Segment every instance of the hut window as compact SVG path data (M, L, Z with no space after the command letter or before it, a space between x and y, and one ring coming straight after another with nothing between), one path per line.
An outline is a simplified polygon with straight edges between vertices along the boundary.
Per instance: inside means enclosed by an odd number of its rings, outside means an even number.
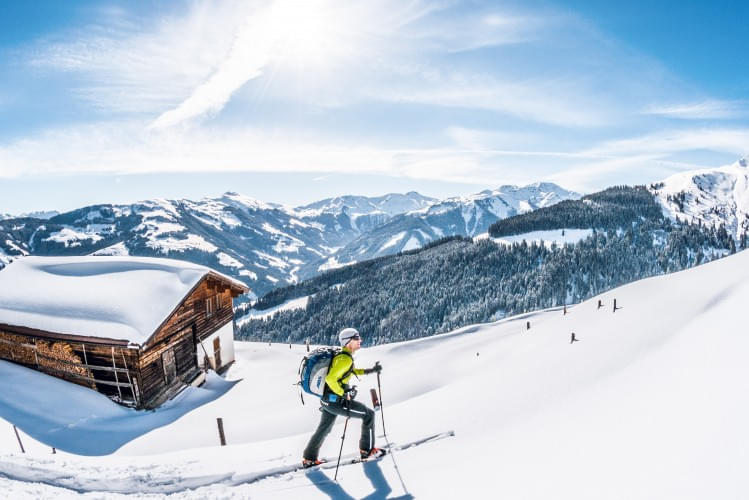
M222 305L221 300L222 299L221 294L219 294L215 296L216 306L216 310L222 309L221 308Z
M214 311L214 304L212 298L208 298L207 300L206 298L206 315L207 317L211 317L213 315Z

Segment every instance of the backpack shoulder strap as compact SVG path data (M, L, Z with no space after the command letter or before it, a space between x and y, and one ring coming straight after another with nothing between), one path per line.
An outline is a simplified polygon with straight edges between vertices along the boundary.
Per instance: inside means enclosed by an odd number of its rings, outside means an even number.
M348 356L351 360L351 365L347 371L343 375L337 379L338 383L340 384L342 380L346 378L352 374L354 370L353 357L349 352L341 350L332 357L329 370L331 366L332 368L333 360L337 357L341 355Z

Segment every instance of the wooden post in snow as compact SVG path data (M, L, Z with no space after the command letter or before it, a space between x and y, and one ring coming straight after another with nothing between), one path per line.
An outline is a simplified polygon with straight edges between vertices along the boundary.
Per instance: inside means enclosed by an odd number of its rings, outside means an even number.
M526 324L526 329L529 330L530 328L530 321L527 321Z
M306 351L309 352L310 352L310 342L308 337L306 340Z
M567 308L566 304L564 304L563 313L565 316L567 313Z
M20 448L22 453L25 453L25 449L24 448L19 434L16 426L14 425L13 424L13 428L17 438Z
M226 446L226 441L223 424L223 420L220 416L217 419L218 430L220 439L220 442L221 446Z
M597 310L601 308L603 305L601 300L599 298L597 306Z

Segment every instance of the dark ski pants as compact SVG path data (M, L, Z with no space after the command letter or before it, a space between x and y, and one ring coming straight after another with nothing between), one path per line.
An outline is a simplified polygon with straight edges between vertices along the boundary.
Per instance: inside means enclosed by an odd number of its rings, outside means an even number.
M317 428L304 451L303 459L314 460L318 458L319 450L324 440L330 432L335 422L337 416L348 417L362 419L361 434L359 445L360 450L370 451L374 446L375 428L375 415L374 411L363 404L356 401L347 401L345 407L340 403L333 403L322 401L320 410L321 412L321 418Z

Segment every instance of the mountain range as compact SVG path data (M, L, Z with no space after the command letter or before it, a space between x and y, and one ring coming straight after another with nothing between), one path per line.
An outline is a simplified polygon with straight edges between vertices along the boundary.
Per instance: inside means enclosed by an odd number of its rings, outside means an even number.
M495 190L486 190L470 196L449 198L441 201L437 201L420 209L398 214L385 223L357 237L329 258L317 271L352 263L419 248L430 242L449 236L464 236L471 237L486 233L490 225L498 220L553 205L566 199L579 199L582 195L564 189L553 183L536 183L525 187L503 186Z
M569 200L579 199L581 195L550 183L536 183L524 187L504 186L472 195L439 200L413 192L375 197L345 196L321 200L304 206L292 207L259 201L233 192L196 201L156 199L123 205L107 204L90 206L63 213L50 212L0 217L0 268L18 255L128 255L173 257L207 265L238 278L250 286L250 300L259 297L273 289L298 282L328 270L375 258L419 248L433 241L450 236L474 237L483 234L497 221ZM717 227L723 225L736 241L741 240L749 227L749 162L743 158L730 166L679 173L649 186L666 216Z
M296 282L330 268L418 247L435 239L451 235L476 236L500 218L581 196L553 184L538 183L526 187L507 186L465 197L438 200L413 192L376 197L348 196L327 199L295 208L259 201L230 191L217 198L207 198L197 201L156 199L125 205L104 204L85 207L44 219L39 217L16 217L0 220L0 266L20 255L127 255L172 257L208 265L244 281L251 287L250 298L258 297L274 288Z

